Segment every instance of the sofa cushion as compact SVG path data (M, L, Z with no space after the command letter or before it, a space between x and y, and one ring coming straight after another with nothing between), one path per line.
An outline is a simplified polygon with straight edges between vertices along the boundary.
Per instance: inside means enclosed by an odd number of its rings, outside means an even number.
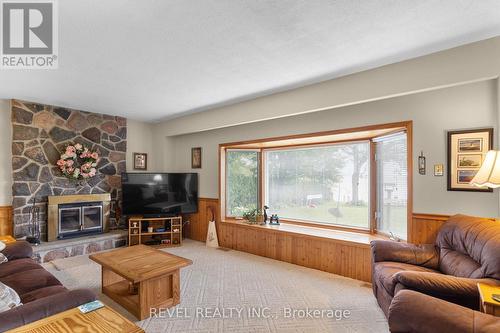
M28 258L23 258L25 259L21 259L13 260L9 261L0 265L0 278L4 277L20 272L36 269L41 269L42 267L33 260Z
M61 284L54 276L44 269L40 267L41 268L24 271L19 272L8 276L1 277L0 282L2 282L14 289L18 294L22 295L35 290L42 288Z
M48 296L54 295L62 292L66 292L67 290L64 286L60 285L53 285L55 286L51 286L45 287L28 292L24 294L20 295L21 301L25 304L33 301L39 299L44 298Z
M500 221L490 219L460 215L455 215L450 218L442 227L437 236L436 244L440 249L439 269L442 273L459 277L472 278L489 278L500 279L500 243Z
M373 291L374 289L374 294L380 307L383 311L387 318L388 314L389 306L390 306L393 296L388 293L382 285L383 284L379 281L375 281L372 283ZM398 286L400 285L399 283Z
M500 332L500 318L468 309L464 307L413 291L407 290L403 290L395 296L390 306L388 320L390 331L394 333L405 332L405 333L416 332L439 333L443 332L464 333L495 333Z
M396 287L398 283L397 276L396 274L399 272L406 271L429 272L438 272L428 268L408 264L396 262L376 262L373 267L373 279L372 283L375 283L386 290L389 295L394 296Z
M32 247L28 242L24 241L15 241L17 242L8 243L5 248L1 252L7 257L9 261L25 258L31 258L33 253Z
M6 285L2 283L0 283L0 312L4 312L12 309L22 304L19 296L13 289Z

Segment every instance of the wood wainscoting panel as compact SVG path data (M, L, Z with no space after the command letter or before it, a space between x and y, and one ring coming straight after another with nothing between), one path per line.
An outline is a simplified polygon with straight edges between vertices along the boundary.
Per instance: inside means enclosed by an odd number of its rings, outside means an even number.
M278 230L266 229L229 222L219 222L218 231L219 243L223 247L245 252L306 267L320 270L368 282L371 282L371 252L369 244L351 243L344 241L313 236L290 233Z
M219 215L219 199L203 198L199 198L198 212L194 214L188 214L184 216L184 221L189 221L189 223L186 223L184 229L184 237L199 241L206 241L207 234L208 230L208 223L210 219L215 218L217 222L220 220Z
M416 244L432 244L435 242L438 232L444 223L449 219L450 215L426 214L414 213L412 217L410 237L409 242Z
M205 241L208 228L208 222L212 216L213 211L216 216L218 237L220 246L298 265L332 273L368 282L371 282L371 253L369 243L363 244L320 237L316 235L304 235L276 230L265 230L242 224L226 222L220 222L220 208L218 199L200 198L198 214L189 214L185 218L191 222L185 226L185 237L199 241ZM417 244L427 244L434 243L439 230L450 215L425 214L413 213L410 225L410 242Z
M12 206L0 206L0 236L5 236L9 235L12 236L13 234L13 227L12 212L13 214Z

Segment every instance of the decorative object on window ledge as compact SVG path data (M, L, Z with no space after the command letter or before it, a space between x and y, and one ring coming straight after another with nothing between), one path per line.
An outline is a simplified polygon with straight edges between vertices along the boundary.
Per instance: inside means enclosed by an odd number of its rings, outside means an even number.
M264 222L264 217L263 213L261 209L253 209L244 213L242 217L246 220L247 220L249 224L255 224Z
M481 129L477 129L454 131L448 132L448 150L447 171L448 175L447 184L448 191L465 191L492 192L492 189L485 186L478 187L471 184L471 182L478 172L482 163L485 159L487 152L493 148L493 128L485 128Z
M421 153L419 157L418 158L418 164L419 174L421 175L425 175L426 173L426 159L423 153L423 151L421 151Z
M191 149L191 153L192 167L194 169L203 167L202 166L202 148L200 147L196 147Z
M33 198L33 203L31 207L30 208L30 219L29 232L29 236L27 236L26 241L30 243L35 245L39 245L40 243L40 208L36 206L36 198Z
M280 225L279 218L277 214L272 214L270 218L269 225Z
M270 208L266 205L264 205L263 210L264 219L263 224L264 226L267 223L268 219L268 215L267 210Z
M63 175L72 180L81 181L85 181L95 176L97 172L96 167L99 160L99 156L97 152L93 152L81 144L77 143L66 146L64 153L61 154L60 159L56 162Z
M474 177L470 183L471 185L479 187L497 188L500 187L500 151L490 150L487 154L479 170Z
M401 242L401 238L395 235L394 234L394 233L390 231L389 233L390 237L388 238L392 241L399 242Z
M444 174L444 165L442 164L435 164L434 167L434 176L443 176Z
M147 153L133 153L134 169L137 170L147 170Z

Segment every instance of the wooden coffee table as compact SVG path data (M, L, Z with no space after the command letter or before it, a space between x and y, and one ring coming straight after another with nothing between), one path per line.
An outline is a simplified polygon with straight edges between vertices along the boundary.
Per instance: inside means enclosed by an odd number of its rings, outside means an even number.
M134 246L91 255L90 259L102 265L102 292L125 308L140 320L150 317L150 309L155 309L171 307L180 303L180 268L193 264L191 260L163 252L143 245Z
M31 323L15 329L8 331L8 333L68 333L75 332L88 333L103 332L110 333L114 332L131 333L145 333L142 329L109 307L106 306L97 310L84 314L77 308L71 309L43 319Z
M480 296L480 309L483 313L490 314L495 316L500 317L500 302L495 301L492 297L493 294L500 294L500 287L488 285L483 283L479 283L477 284Z

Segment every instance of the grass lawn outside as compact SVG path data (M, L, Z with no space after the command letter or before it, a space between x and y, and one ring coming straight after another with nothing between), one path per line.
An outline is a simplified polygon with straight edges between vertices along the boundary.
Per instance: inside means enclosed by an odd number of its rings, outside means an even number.
M337 210L337 202L327 202L311 207L304 206L298 207L286 207L272 212L277 214L282 218L286 218L331 224L343 225L344 226L362 228L369 228L369 207L365 205L361 206L340 205ZM406 235L406 227L407 213L406 206L392 206L386 205L384 208L384 222L395 235Z

